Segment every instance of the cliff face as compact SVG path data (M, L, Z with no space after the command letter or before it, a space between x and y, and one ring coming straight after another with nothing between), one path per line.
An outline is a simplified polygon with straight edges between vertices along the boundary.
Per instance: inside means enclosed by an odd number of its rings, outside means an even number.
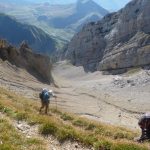
M135 0L130 3L122 10L120 11L120 15L118 19L118 21L115 27L106 37L108 44L105 50L104 57L103 55L103 60L100 62L99 67L102 70L110 69L123 68L129 67L146 65L150 64L150 34L150 15L149 17L150 9L150 1L148 0Z
M4 60L3 61L7 60L8 61L14 65L18 67L24 68L25 69L41 81L44 82L49 83L49 84L54 81L53 80L51 74L51 65L49 57L41 55L42 54L36 54L32 52L30 48L29 48L27 44L23 43L22 44L19 49L17 49L12 46L8 44L6 43L8 42L3 42L3 43L4 44L0 44L0 59ZM3 39L2 41L1 39L0 43L2 43Z
M63 54L66 58L70 59L73 64L78 66L83 65L86 70L94 71L95 70L111 70L141 66L150 64L150 15L149 17L150 11L150 0L132 0L127 6L116 13L110 14L106 16L100 21L95 23L91 23L85 26L82 31L75 35L72 40L69 44L64 54Z

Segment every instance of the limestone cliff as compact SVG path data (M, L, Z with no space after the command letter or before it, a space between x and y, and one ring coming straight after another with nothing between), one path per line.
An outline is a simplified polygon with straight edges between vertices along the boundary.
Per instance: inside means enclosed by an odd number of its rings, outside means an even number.
M85 70L95 71L96 70L113 70L132 67L148 65L150 64L150 15L149 17L150 11L150 0L133 0L127 4L124 8L117 12L106 15L102 20L97 22L93 22L83 27L82 31L75 35L71 41L68 45L63 55L67 58L70 59L73 64L77 66L82 65L84 66Z

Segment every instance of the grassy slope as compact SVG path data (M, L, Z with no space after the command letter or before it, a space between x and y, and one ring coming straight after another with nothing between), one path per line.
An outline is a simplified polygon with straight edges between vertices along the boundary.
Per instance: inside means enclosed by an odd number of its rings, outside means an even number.
M133 138L138 134L128 130L124 128L112 126L101 123L90 121L86 119L78 117L72 114L64 113L53 108L51 108L51 116L47 115L40 115L38 112L40 104L38 101L32 100L27 99L17 95L4 89L0 88L0 111L7 115L9 118L19 120L25 120L31 125L39 124L39 133L43 135L52 135L57 138L61 143L67 140L76 141L85 145L89 147L93 147L97 150L144 150L148 149L147 147L148 143L142 144L141 145L133 142ZM35 140L31 139L25 139L15 131L6 120L2 119L0 121L0 125L5 129L2 129L8 131L7 135L10 138L5 138L5 133L0 135L0 139L3 139L3 146L9 147L8 142L12 148L8 148L10 149L17 148L14 150L19 150L21 145L18 143L20 143L24 146L30 150L32 146L33 141L37 141L38 139ZM44 149L41 145L42 145L42 141L40 142L36 142L35 146L40 147ZM13 142L12 139L14 136L17 142ZM17 139L17 136L22 137ZM8 127L5 125L7 123ZM2 144L0 148L1 149Z
M38 139L34 138L28 138L28 139L23 137L20 133L19 134L16 130L7 119L0 119L0 139L1 143L0 146L0 150L23 150L21 149L28 150L45 150L44 142Z

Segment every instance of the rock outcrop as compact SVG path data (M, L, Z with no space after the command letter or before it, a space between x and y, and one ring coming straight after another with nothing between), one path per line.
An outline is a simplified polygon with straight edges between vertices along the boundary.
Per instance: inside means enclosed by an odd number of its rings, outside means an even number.
M71 41L68 45L64 53L64 57L70 59L73 64L77 66L83 65L86 71L87 70L93 71L98 70L114 70L127 68L148 65L150 65L150 15L149 17L150 11L150 0L133 0L127 4L124 8L117 12L106 15L101 21L97 22L93 22L83 27L82 31L75 35Z
M18 49L10 45L4 40L0 40L0 59L2 59L4 61L8 61L12 64L18 67L24 68L25 69L30 73L40 80L41 81L49 84L53 82L53 80L51 74L51 68L52 68L49 57L48 56L44 56L40 54L33 53L32 51L27 44L23 42L20 46L20 48Z

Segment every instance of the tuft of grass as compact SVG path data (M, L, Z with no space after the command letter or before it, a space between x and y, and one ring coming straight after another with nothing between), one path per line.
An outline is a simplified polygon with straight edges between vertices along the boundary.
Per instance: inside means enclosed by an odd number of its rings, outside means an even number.
M51 112L57 114L58 115L62 115L62 112L57 109L53 108L51 108Z
M16 114L16 119L19 121L27 120L28 116L29 115L25 112L20 112Z
M70 126L66 126L59 128L59 130L57 132L57 139L61 142L65 142L63 141L69 140L73 141L77 140L77 136L78 138L76 131Z
M0 103L0 112L3 112L5 107Z
M80 119L78 119L74 121L73 120L73 125L80 127L87 127L88 125L89 124L85 121L79 118Z
M43 143L44 142L40 140L35 138L29 138L31 139L27 139L27 143L30 145L42 145Z
M15 117L16 113L11 109L7 107L1 106L0 110L1 112L6 114L6 115L11 117Z
M92 130L92 132L95 128L96 130L96 125L95 125L92 123L88 124L88 126L84 129L87 130Z
M118 144L114 144L111 148L111 150L147 150L147 148L145 147L141 147L143 146L133 143L116 143Z
M64 112L61 116L61 120L62 119L65 121L69 120L70 121L74 119L73 117L65 113Z
M93 134L87 134L86 136L86 134L82 137L81 141L87 145L88 146L93 146L95 142L99 141L98 140L97 137Z
M94 143L94 149L97 150L111 150L111 148L113 145L114 144L110 141L106 140L100 140L102 141L98 141Z
M44 135L53 135L53 137L56 133L58 129L56 125L54 123L48 122L43 124L42 124L39 129L39 132Z

